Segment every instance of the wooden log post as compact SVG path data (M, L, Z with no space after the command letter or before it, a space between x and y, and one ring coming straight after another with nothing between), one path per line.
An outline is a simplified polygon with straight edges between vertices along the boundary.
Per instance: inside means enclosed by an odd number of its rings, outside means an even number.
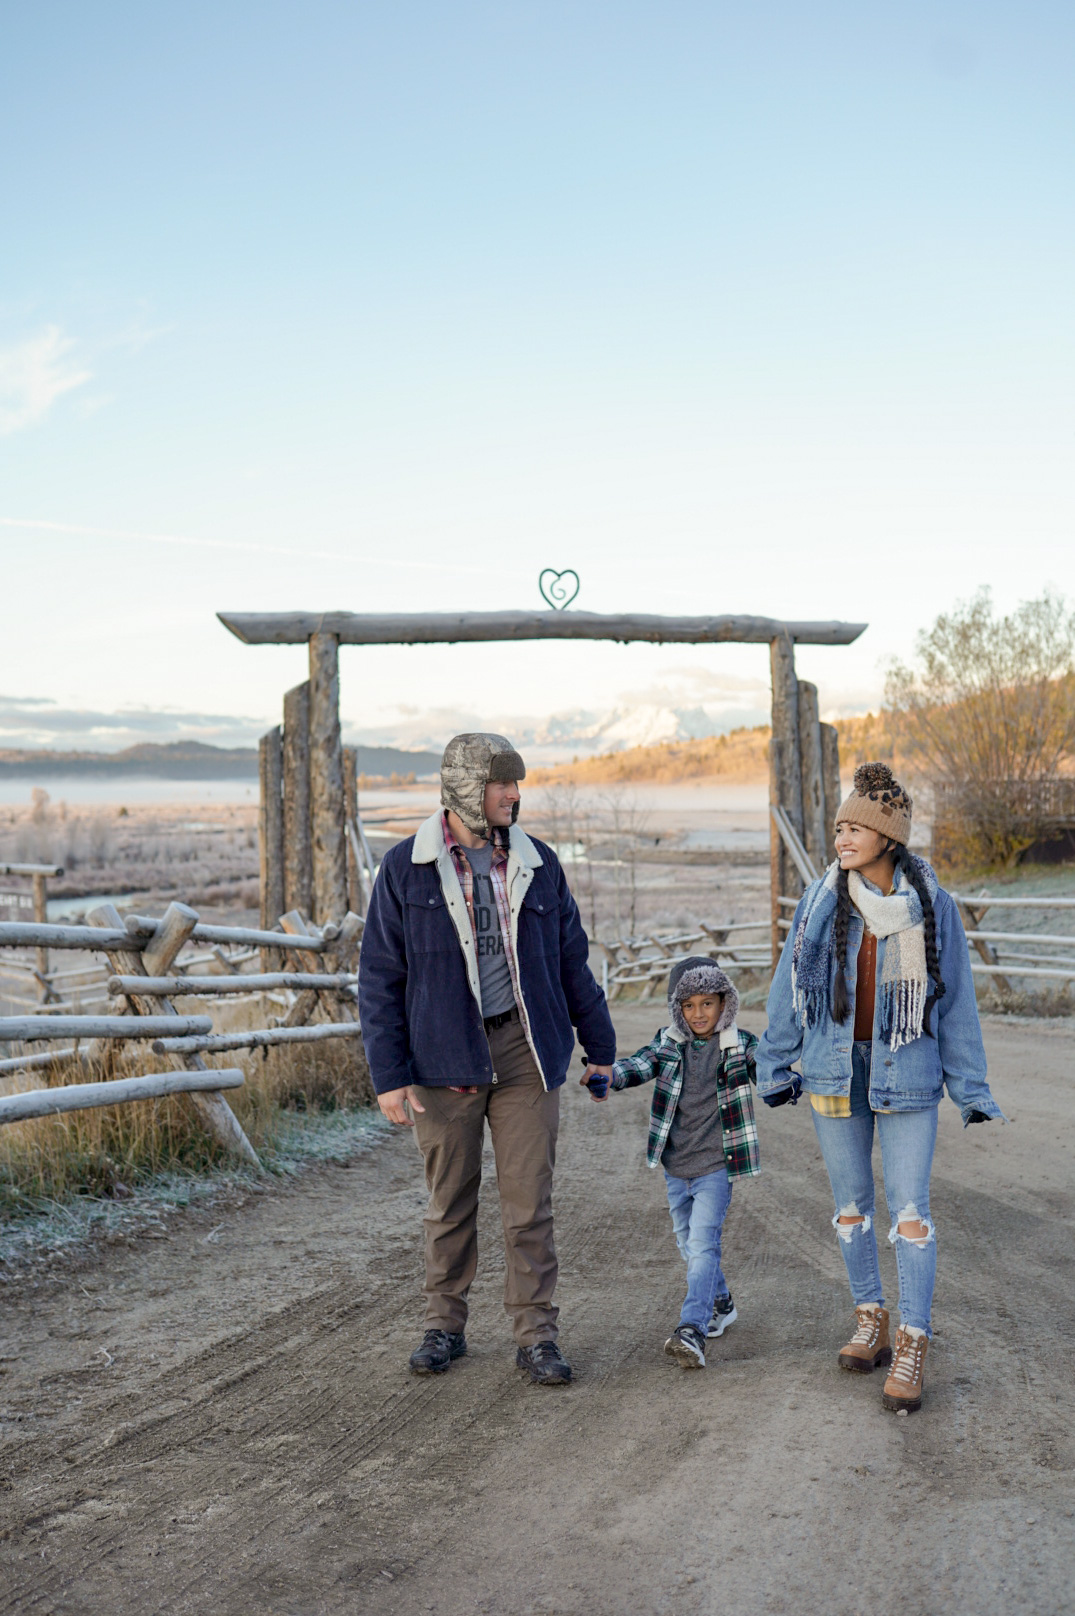
M34 918L35 923L46 924L48 919L47 910L47 893L46 876L42 873L33 873L32 878L32 894ZM49 957L47 948L39 947L36 951L36 968L38 975L38 997L46 1001L52 996L48 981Z
M840 776L839 735L834 725L820 724L824 805L825 855L823 862L829 865L835 858L835 818L843 799Z
M772 697L770 760L770 804L783 809L794 829L801 839L803 832L802 763L799 737L797 680L795 672L793 644L789 635L783 634L770 641ZM781 917L779 898L798 895L802 889L802 882L773 818L770 813L771 937L773 971L777 965L783 933L778 923Z
M259 739L259 853L260 925L267 930L275 926L284 908L284 849L282 771L282 743L280 727L276 726ZM271 970L280 963L280 957L273 949L262 949L262 969Z
M125 953L106 951L113 973L146 976L144 958L147 954L158 972L165 972L192 933L198 921L198 913L184 905L171 904L140 957L136 959ZM260 1161L224 1096L218 1089L191 1093L190 1098L206 1129L224 1148L260 1168ZM139 1015L174 1017L177 1013L168 999L157 1001L131 994L131 1002ZM86 916L92 926L113 930L122 927L122 920L114 906L102 903ZM192 1071L206 1072L210 1069L200 1054L173 1057L177 1067Z
M346 844L348 909L359 915L365 915L365 888L361 866L357 832L358 821L357 748L345 746L342 750ZM302 908L300 903L293 907Z
M313 869L310 797L310 685L308 680L286 692L284 699L283 761L284 867L283 902L274 923L284 911L299 910L306 914L311 913L313 901Z
M344 822L343 767L339 715L338 636L318 629L309 639L310 788L313 885L313 919L321 925L344 914L347 908L347 882Z
M798 681L798 717L801 760L803 812L803 841L808 854L819 872L828 865L824 786L824 767L819 718L817 686L807 681Z

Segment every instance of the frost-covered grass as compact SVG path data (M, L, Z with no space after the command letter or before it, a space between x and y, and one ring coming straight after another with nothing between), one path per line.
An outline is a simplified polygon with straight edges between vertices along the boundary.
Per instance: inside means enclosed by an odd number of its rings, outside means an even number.
M26 1194L0 1218L0 1282L31 1265L48 1267L65 1260L89 1242L115 1243L165 1230L172 1217L188 1208L228 1204L238 1197L267 1192L279 1179L297 1176L310 1166L349 1159L375 1146L391 1128L378 1111L366 1106L359 1109L296 1112L280 1109L271 1138L262 1140L260 1154L266 1173L260 1174L249 1167L221 1164L209 1171L173 1169L148 1175L121 1196L84 1190L56 1198Z

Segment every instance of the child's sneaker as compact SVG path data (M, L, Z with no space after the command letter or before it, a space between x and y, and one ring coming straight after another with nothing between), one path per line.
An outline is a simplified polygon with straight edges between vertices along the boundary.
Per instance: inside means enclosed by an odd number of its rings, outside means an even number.
M665 1343L664 1350L666 1354L676 1359L684 1369L701 1369L706 1367L705 1352L705 1339L700 1330L689 1324L680 1324Z
M715 1299L713 1313L707 1332L707 1338L711 1339L720 1337L726 1328L736 1321L738 1315L731 1294L719 1296Z

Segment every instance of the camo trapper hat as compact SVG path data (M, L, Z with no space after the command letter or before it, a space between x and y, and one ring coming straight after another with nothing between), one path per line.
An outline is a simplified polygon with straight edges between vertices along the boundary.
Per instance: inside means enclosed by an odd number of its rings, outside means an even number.
M448 742L443 754L441 766L441 803L444 808L454 812L472 834L489 840L491 829L484 814L484 793L486 785L491 782L507 784L524 780L526 772L523 760L507 738L495 733L476 732L457 735Z

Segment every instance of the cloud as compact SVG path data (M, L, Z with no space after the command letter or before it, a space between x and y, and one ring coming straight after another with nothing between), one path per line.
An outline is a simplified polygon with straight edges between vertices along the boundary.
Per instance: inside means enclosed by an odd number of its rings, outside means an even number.
M0 351L0 435L7 435L31 426L40 421L59 397L85 384L92 377L89 370L79 368L69 355L76 346L75 340L64 336L58 327L50 326L39 335Z
M270 725L270 720L204 713L140 708L112 711L63 708L52 701L34 697L0 696L0 749L46 748L61 750L115 751L140 742L198 741L225 747L252 746Z

